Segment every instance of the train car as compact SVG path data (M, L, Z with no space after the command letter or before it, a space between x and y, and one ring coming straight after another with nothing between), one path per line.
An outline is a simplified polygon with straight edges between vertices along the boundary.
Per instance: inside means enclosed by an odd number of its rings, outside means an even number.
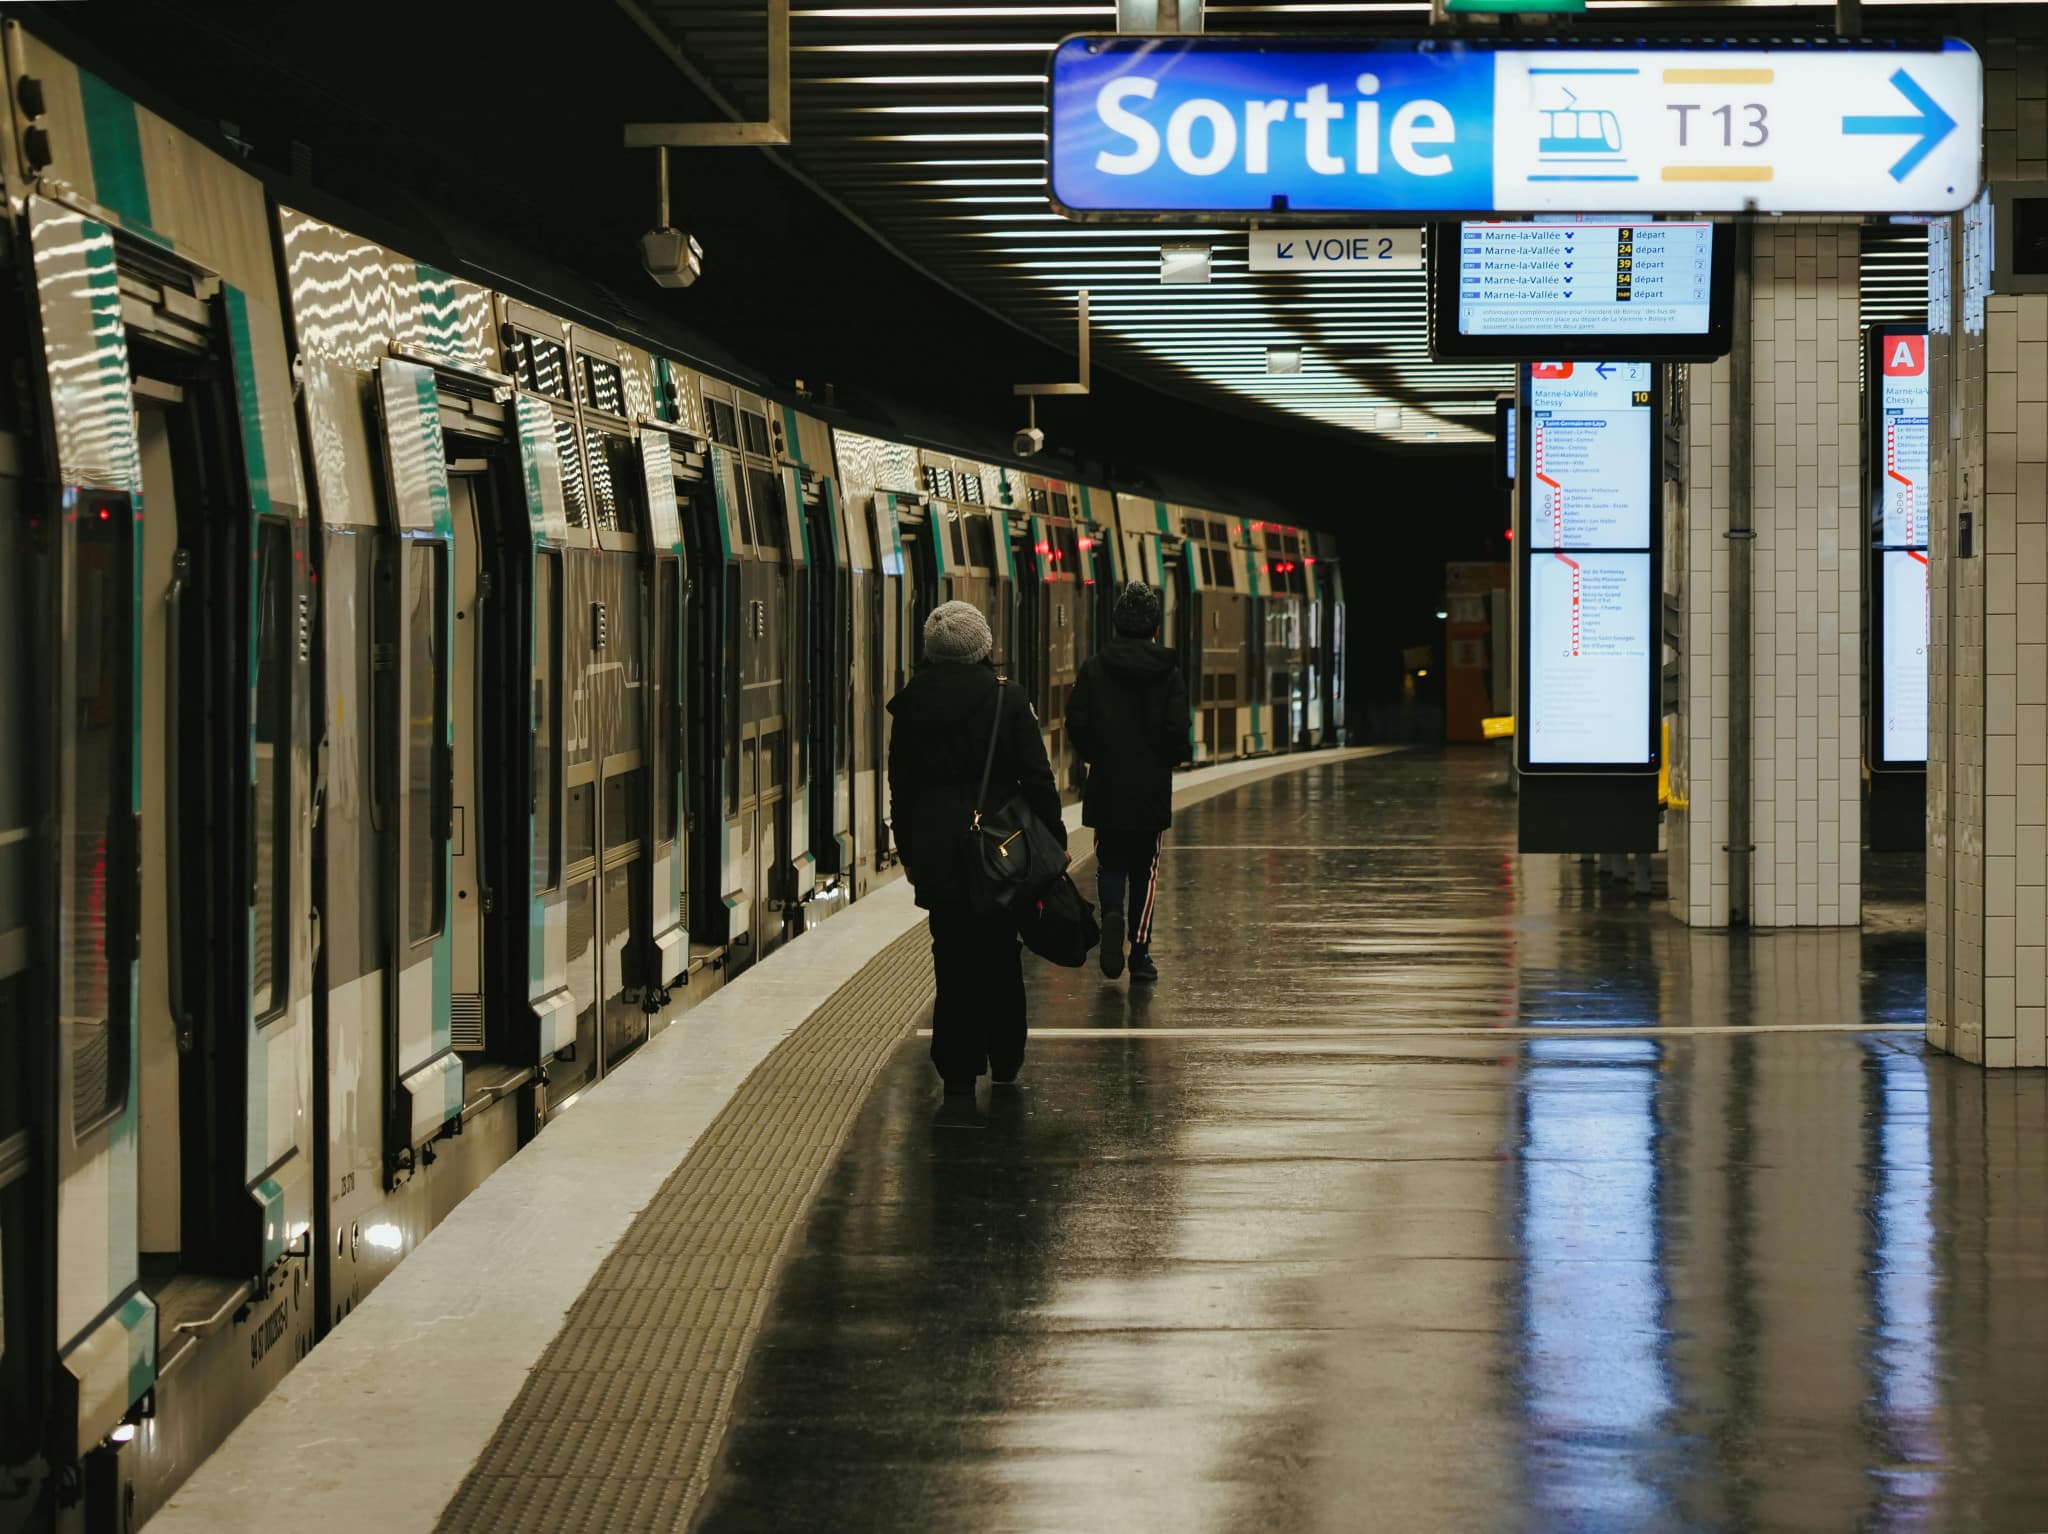
M9 22L3 36L15 129L5 151L10 339L27 370L32 414L9 421L7 558L9 765L17 829L0 971L26 1009L0 1032L32 1035L7 1122L25 1127L3 1207L9 1400L1 1457L53 1503L75 1505L109 1476L118 1440L140 1436L157 1468L192 1463L311 1345L314 1314L310 1259L315 1200L313 1001L318 938L311 877L314 779L311 544L265 198L260 184ZM132 1487L138 1515L162 1498L161 1477Z
M1316 706L1312 709L1310 745L1345 745L1344 603L1341 565L1335 534L1315 531L1305 535L1308 551L1304 556L1311 607L1310 625L1314 638L1314 673L1317 679Z
M1188 677L1194 714L1195 762L1224 761L1265 749L1253 694L1251 580L1246 536L1240 519L1183 509L1180 530L1185 540L1182 573L1186 587L1176 644L1191 669Z

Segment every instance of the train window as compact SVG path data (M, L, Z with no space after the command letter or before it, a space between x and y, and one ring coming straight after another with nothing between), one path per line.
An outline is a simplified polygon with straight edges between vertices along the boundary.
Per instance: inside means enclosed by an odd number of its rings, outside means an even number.
M588 453L591 504L599 529L609 532L638 533L641 520L635 513L640 503L637 453L630 439L611 432L586 427L584 435Z
M586 529L590 524L589 495L577 430L573 422L558 417L554 423L563 494L565 516L569 526Z
M1053 558L1053 568L1056 573L1063 573L1077 580L1081 577L1081 565L1076 528L1069 524L1056 524L1049 529Z
M965 536L962 524L963 520L958 514L953 514L949 519L952 556L957 565L965 566L970 563L965 541Z
M973 566L993 570L997 564L994 532L989 515L975 514L963 518L966 528L967 562Z
M1071 504L1070 497L1064 492L1056 491L1050 496L1052 514L1061 517L1071 516Z
M278 1013L287 1002L291 847L290 772L291 681L294 649L292 535L287 523L264 519L257 527L256 644L254 657L253 792L254 907L251 964L252 1006L259 1022Z
M655 770L660 774L652 795L655 807L654 838L658 845L673 840L680 815L679 796L680 776L675 756L681 736L678 645L679 579L677 560L666 559L657 563L655 632L658 649L655 660L656 700Z
M1048 494L1042 487L1031 487L1028 492L1028 510L1035 515L1045 515L1048 509Z
M619 417L626 416L623 370L617 365L586 354L579 354L578 362L582 388L582 402L586 407Z
M923 469L924 483L927 494L949 502L955 499L955 477L952 469L934 464L926 464Z
M581 783L568 788L567 841L566 855L568 864L574 866L594 857L596 848L596 835L593 784Z
M406 793L406 932L414 946L436 937L442 929L445 882L442 829L438 810L438 777L446 735L443 695L441 615L445 609L446 550L436 543L412 542L405 547L409 593L406 623L407 715L403 727L407 768Z
M536 559L533 597L534 624L531 721L533 842L532 884L535 891L553 890L560 880L560 815L556 778L560 752L559 680L561 577L561 555L544 552Z
M706 405L709 429L713 441L731 447L739 446L739 435L736 411L732 405L722 400L708 398Z
M511 347L515 381L523 390L566 401L570 398L568 358L567 350L560 342L515 330Z
M1218 547L1209 549L1213 574L1213 583L1217 588L1235 589L1234 562L1231 551L1228 547Z
M609 853L632 847L640 838L639 810L640 800L637 790L638 768L622 770L607 777L604 784L603 827L605 849Z
M785 786L787 779L787 767L786 762L787 740L786 731L777 730L762 736L761 747L766 766L766 781L761 785L764 790L778 789Z
M58 1002L71 1069L73 1133L82 1134L120 1111L127 1101L130 1070L127 996L134 914L127 910L133 885L129 803L132 598L132 514L125 498L81 501L68 526L76 541L71 600L74 640L61 655L60 768L66 788L59 843L61 900L59 914L62 991Z
M959 478L960 499L967 504L980 505L985 502L982 480L978 474L963 471Z
M759 545L787 552L787 522L780 479L772 470L749 466L746 472L749 499L753 514L755 540Z
M740 416L746 452L768 457L771 451L766 417L750 411L741 411Z

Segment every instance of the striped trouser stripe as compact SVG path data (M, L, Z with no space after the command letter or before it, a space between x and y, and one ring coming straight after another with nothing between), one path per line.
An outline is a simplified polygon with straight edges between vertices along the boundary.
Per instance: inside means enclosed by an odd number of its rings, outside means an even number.
M1155 839L1147 877L1146 892L1140 916L1131 940L1135 944L1141 945L1149 943L1157 888L1163 837L1161 832Z

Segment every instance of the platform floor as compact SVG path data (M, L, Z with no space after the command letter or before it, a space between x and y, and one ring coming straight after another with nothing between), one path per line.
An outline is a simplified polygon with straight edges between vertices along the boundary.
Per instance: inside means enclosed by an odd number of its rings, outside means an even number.
M1695 933L1575 860L1518 856L1497 752L1363 754L1230 765L1184 778L1160 892L1157 989L1031 964L1034 1032L1022 1091L947 1105L925 1058L930 966L906 889L879 890L690 1011L481 1187L281 1386L157 1518L162 1534L273 1534L276 1464L295 1465L289 1527L473 1534L785 1529L1068 1530L2048 1529L2048 1071L1985 1073L1923 1049L1919 879L1909 864L1873 868L1863 930Z
M1383 757L1266 781L1182 814L1163 869L1156 992L1036 966L1026 1090L946 1107L917 1038L888 1064L799 1237L752 1351L698 1527L975 1530L2048 1528L2048 1081L2041 1072L1987 1075L1922 1048L1919 936L1909 873L1897 898L1874 901L1867 930L1744 936L1690 932L1572 862L1512 855L1512 806L1479 754Z

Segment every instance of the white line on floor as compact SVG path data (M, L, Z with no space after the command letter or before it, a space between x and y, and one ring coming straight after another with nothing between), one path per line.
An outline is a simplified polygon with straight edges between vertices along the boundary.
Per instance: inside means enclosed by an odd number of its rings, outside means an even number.
M1835 1024L1548 1026L1391 1025L1364 1024L1348 1027L1225 1027L1030 1028L1030 1039L1216 1039L1261 1040L1320 1039L1349 1042L1364 1042L1383 1038L1427 1036L1472 1037L1670 1037L1679 1036L1802 1033L1922 1033L1923 1025ZM931 1028L918 1029L919 1037L931 1037Z

